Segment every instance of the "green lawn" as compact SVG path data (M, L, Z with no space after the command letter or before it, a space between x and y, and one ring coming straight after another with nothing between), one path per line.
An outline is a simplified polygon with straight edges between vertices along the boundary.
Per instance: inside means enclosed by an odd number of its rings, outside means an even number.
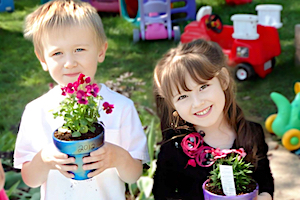
M48 85L52 80L48 73L43 71L35 56L31 42L24 40L22 33L22 25L25 16L39 5L40 0L14 0L15 4L15 11L11 13L0 13L0 121L0 151L4 151L13 150L15 137L24 107L30 101L38 97L48 90ZM300 66L294 66L294 59L295 50L294 45L294 26L299 23L300 9L300 5L298 1L292 0L255 0L250 4L234 6L229 6L225 4L225 0L196 0L197 4L197 9L204 5L212 5L213 12L221 16L223 23L233 25L229 18L234 14L241 13L256 14L255 6L259 4L279 4L283 6L281 14L281 20L284 26L278 30L279 32L280 40L282 51L281 55L276 58L277 64L273 72L263 79L259 78L245 82L237 82L238 89L237 97L248 118L263 124L265 119L271 114L277 111L276 107L269 96L271 92L276 91L284 95L291 101L294 97L293 85L296 81L300 81ZM143 88L145 92L135 92L132 97L138 105L150 107L154 110L152 92L152 73L156 62L168 49L177 45L174 41L141 41L135 44L132 41L132 31L135 27L118 15L109 13L100 13L108 39L109 46L105 61L100 65L95 78L100 82L104 82L108 80L114 79L125 72L134 72L133 76L146 83ZM141 118L144 125L149 125L151 117L141 110ZM187 23L180 23L181 31Z

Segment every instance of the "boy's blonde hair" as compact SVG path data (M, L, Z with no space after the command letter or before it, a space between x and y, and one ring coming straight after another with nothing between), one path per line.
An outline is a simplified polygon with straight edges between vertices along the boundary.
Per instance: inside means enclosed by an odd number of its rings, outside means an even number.
M97 12L95 8L88 3L77 0L53 0L40 6L37 10L27 16L25 22L24 33L24 37L32 41L34 45L35 50L38 55L43 57L43 51L41 37L49 31L63 28L67 28L71 26L77 25L82 26L89 28L94 32L96 41L99 47L102 47L106 41L106 35L105 35L101 19Z

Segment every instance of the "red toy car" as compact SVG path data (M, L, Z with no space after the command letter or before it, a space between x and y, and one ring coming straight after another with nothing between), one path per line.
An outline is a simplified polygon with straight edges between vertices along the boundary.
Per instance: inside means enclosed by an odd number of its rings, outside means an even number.
M230 5L238 5L243 4L250 3L253 1L251 0L226 0L226 3Z
M223 51L228 57L228 65L236 68L235 73L236 78L241 81L247 80L256 73L259 77L263 78L273 70L275 63L275 57L281 54L280 42L278 32L274 26L281 27L281 23L270 21L270 16L268 16L268 21L274 23L270 26L257 24L257 20L260 24L265 24L261 16L241 14L232 16L231 18L234 22L234 26L227 25L223 25L220 17L215 14L211 14L211 6L206 6L201 8L197 14L197 21L193 21L185 27L184 32L181 37L181 43L187 43L197 39L203 39L216 42L222 47Z

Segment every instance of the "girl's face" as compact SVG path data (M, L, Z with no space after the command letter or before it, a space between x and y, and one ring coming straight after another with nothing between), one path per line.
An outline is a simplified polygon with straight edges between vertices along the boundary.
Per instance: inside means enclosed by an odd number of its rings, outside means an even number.
M185 91L181 89L179 94L175 87L173 91L174 96L172 100L174 106L181 118L186 121L193 124L197 131L206 129L214 126L218 127L224 119L224 115L223 111L225 104L225 95L221 85L219 79L215 77L204 84L199 84L193 80L188 73L185 78L187 87L192 91Z
M93 80L95 74L97 69L98 62L103 62L105 55L107 44L100 48L95 41L95 37L93 32L88 28L80 26L70 26L72 27L63 28L59 30L50 30L47 35L42 38L43 44L43 49L44 57L42 58L38 55L37 55L42 65L44 70L49 72L52 78L60 85L64 86L77 80L80 73L84 74L89 77Z

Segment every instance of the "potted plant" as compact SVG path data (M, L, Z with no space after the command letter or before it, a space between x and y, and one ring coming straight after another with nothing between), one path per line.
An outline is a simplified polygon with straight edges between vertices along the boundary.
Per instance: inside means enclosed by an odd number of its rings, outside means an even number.
M209 150L213 158L213 169L210 173L209 179L204 182L202 187L205 200L220 200L224 199L239 200L256 200L258 195L258 184L252 178L250 174L254 172L251 170L252 164L245 162L244 158L246 155L243 148L237 149L225 149L221 150L217 148Z
M53 132L53 140L56 147L63 153L75 158L75 163L78 167L77 171L72 171L75 180L83 180L88 179L87 174L92 170L83 170L82 165L83 165L82 158L89 155L89 153L103 146L104 142L104 128L102 122L99 122L100 115L99 113L99 109L103 109L107 114L111 113L114 106L106 102L102 104L102 108L99 108L100 102L103 98L98 94L99 88L97 84L92 84L90 77L86 77L84 74L80 74L77 81L70 83L65 87L61 88L63 96L66 96L57 109L53 113L54 118L63 117L65 123Z
M200 131L200 133L196 132L191 133L185 136L182 141L181 144L183 151L186 155L190 157L186 166L190 165L195 168L197 164L202 167L208 167L213 166L213 169L210 173L210 175L207 180L203 183L202 187L205 200L221 200L225 199L238 200L256 200L258 195L258 185L250 174L254 171L250 170L253 166L249 163L245 162L244 158L246 154L243 148L237 149L224 149L220 150L219 148L215 149L211 147L203 145L204 141L202 136L204 133Z

